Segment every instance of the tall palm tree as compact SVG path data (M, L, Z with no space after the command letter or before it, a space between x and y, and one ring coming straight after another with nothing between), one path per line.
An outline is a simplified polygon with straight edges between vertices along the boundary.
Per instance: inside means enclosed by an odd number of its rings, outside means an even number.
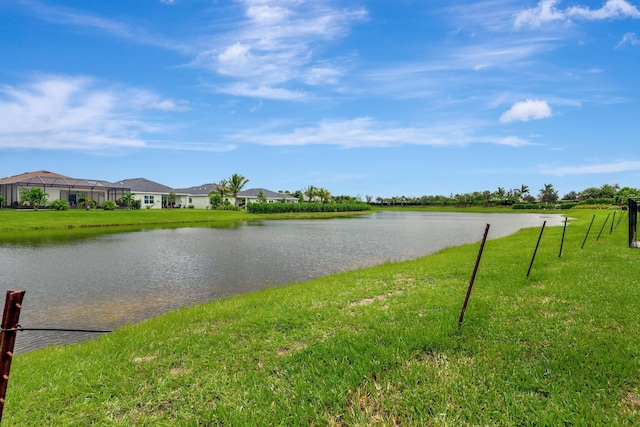
M228 179L228 191L232 193L234 197L234 203L237 207L237 195L244 187L250 180L240 174L235 173Z
M312 185L310 185L304 189L303 190L303 195L306 196L308 201L311 202L316 195L317 195L317 191L318 189Z
M541 189L539 195L540 200L546 204L555 203L556 203L558 199L558 195L556 190L554 189L552 184L544 184L544 188Z
M223 203L225 195L229 192L229 184L227 180L225 179L221 179L216 185L217 192L218 192L222 201Z
M331 194L328 189L324 188L318 188L316 192L316 195L320 198L322 203L328 203L329 199L331 198Z

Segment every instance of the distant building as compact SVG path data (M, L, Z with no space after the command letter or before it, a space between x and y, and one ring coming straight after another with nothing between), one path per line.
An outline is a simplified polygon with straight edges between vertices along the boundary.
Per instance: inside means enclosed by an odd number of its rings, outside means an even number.
M176 192L187 194L186 205L187 207L192 206L196 209L205 209L210 207L210 193L218 191L218 186L215 184L209 183L211 184L203 184L199 186L177 189ZM232 203L233 197L226 196L225 199Z
M48 196L49 202L59 199L67 200L71 206L77 205L80 197L85 197L95 201L99 207L106 200L118 201L121 197L128 193L132 193L135 200L139 200L141 208L156 209L173 207L178 208L192 207L198 209L206 209L210 207L210 193L219 191L217 185L212 183L193 187L174 189L165 185L143 178L135 178L125 179L112 183L101 180L76 179L44 170L0 179L0 195L6 199L6 206L16 208L20 206L20 191L36 187L41 188ZM268 203L280 202L291 203L297 203L299 198L283 193L276 192L263 188L255 188L238 192L237 197L237 205L245 207L248 203L258 203L258 197L261 191ZM223 199L236 206L236 201L232 194L228 194ZM176 196L172 207L168 204L172 193Z
M238 206L245 206L249 203L257 203L259 194L262 193L265 198L267 203L281 202L284 203L298 203L299 201L297 197L289 195L290 194L276 192L262 188L254 188L239 192L237 195Z
M99 206L106 200L116 201L131 190L125 185L115 184L101 180L78 179L43 170L34 172L30 172L0 179L0 196L4 197L6 206L16 208L20 206L20 192L36 187L42 189L48 196L49 201L60 199L67 200L71 206L75 206L82 196L96 201Z
M133 178L120 181L116 184L128 187L134 195L133 198L141 201L141 208L148 208L157 209L169 207L168 202L169 194L173 191L176 195L176 199L173 207L184 207L188 194L180 193L169 187L144 178Z

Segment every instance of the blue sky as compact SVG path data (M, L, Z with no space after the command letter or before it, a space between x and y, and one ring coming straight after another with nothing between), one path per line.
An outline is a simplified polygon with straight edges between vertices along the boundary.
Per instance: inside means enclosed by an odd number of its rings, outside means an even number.
M248 186L293 191L312 185L326 188L334 195L386 197L451 194L527 186L534 195L549 182L561 195L608 183L640 188L640 154L637 145L640 128L640 2L636 0L430 0L320 1L290 0L1 0L0 15L0 177L44 169L77 178L115 180L143 177L177 188L216 182L238 172L250 180Z

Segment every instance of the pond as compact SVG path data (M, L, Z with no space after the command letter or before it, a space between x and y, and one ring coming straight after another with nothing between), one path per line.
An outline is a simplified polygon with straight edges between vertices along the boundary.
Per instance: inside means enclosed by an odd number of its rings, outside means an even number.
M256 291L265 287L281 285L339 272L425 256L447 247L480 241L487 223L491 224L489 239L501 237L526 227L541 227L544 221L549 225L561 225L564 219L560 215L408 212L385 211L351 218L241 222L227 228L211 228L203 227L148 229L111 234L85 235L79 233L76 238L49 238L26 238L0 243L0 266L4 288L26 290L20 321L23 328L108 329L146 319L178 308L233 295ZM18 334L15 352L22 352L55 344L75 342L94 336L82 333L25 331Z

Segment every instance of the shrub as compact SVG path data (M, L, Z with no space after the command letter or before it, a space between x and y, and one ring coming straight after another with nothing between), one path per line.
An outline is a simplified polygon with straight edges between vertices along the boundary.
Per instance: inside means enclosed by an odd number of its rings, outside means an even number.
M579 203L571 209L585 209L589 210L593 209L600 210L604 210L612 208L612 205L608 204L603 204L599 203L595 204L587 204Z
M251 203L247 205L247 211L250 213L265 213L263 214L276 213L303 212L343 212L364 211L371 210L371 206L364 202L348 203L315 203L311 202L299 203L286 203L278 202L276 203Z
M111 200L107 200L103 202L102 207L103 210L115 210L117 207L116 203L113 201Z
M68 201L63 199L57 199L59 200L55 200L50 203L50 209L55 210L66 210L70 209L70 207Z
M527 209L542 209L542 205L538 203L519 203L512 205L512 209L522 210Z
M560 204L560 209L563 210L570 209L574 208L577 204L576 202L564 202Z
M84 196L80 196L78 199L78 208L90 209L94 209L97 205L97 203L89 198Z
M237 211L241 210L241 208L234 206L230 204L222 204L224 205L220 205L214 209L217 209L215 210L233 211Z
M611 205L615 204L615 199L611 198L591 198L578 202L578 205Z

